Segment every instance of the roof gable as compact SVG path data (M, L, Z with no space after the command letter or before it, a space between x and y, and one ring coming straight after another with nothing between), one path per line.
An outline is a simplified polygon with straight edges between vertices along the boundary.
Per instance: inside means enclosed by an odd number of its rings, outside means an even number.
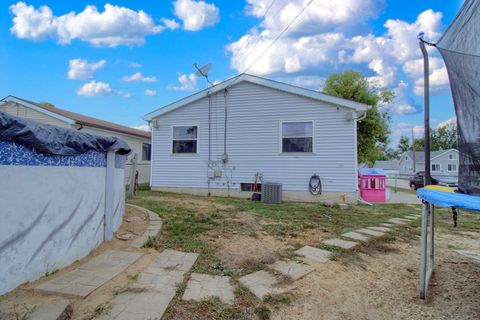
M25 103L29 106L25 106L47 114L71 124L75 123L77 124L120 133L148 139L151 139L151 133L106 121L76 113L62 109L41 104L25 99L14 96L8 96L1 100L7 102L12 101L24 105Z
M143 119L149 121L164 114L185 106L208 96L229 88L242 82L248 82L289 93L301 96L339 106L351 109L357 112L365 112L369 107L368 105L345 99L332 96L315 91L268 79L246 74L241 74L223 82L203 90L174 102L149 113L144 116Z

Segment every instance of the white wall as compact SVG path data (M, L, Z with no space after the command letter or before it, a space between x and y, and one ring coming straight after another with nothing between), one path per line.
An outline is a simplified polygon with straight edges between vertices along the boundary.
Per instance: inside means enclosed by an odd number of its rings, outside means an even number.
M105 184L106 168L90 167L14 166L0 165L0 253L0 294L6 293L24 282L39 279L45 272L64 267L87 255L104 240ZM125 195L123 182L124 178L123 169L115 169L115 186L113 224L114 231L120 226L124 210Z
M321 177L324 192L355 192L357 184L355 141L355 122L346 120L349 110L306 98L250 83L242 82L229 89L227 100L228 108L227 150L229 161L226 167L220 166L223 171L223 177L211 182L211 188L227 188L227 184L238 190L241 182L253 182L255 173L262 172L265 180L283 183L283 191L293 191L308 192L309 178L315 173ZM208 116L209 102L207 97L157 118L160 126L153 130L152 171L152 179L151 184L153 188L207 188L208 140ZM280 122L294 120L315 120L315 145L313 154L281 154ZM171 153L171 125L199 125L199 154L175 155ZM225 103L223 91L212 98L211 115L211 144L212 160L218 161L223 152L224 112Z

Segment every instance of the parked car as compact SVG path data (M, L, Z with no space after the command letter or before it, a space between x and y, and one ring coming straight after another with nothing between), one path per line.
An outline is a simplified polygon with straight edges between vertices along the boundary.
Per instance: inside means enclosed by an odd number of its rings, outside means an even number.
M409 185L412 190L416 190L419 188L425 187L424 186L424 171L420 171L416 173L409 179ZM433 178L431 178L431 182L435 185L440 183L439 182L437 179Z

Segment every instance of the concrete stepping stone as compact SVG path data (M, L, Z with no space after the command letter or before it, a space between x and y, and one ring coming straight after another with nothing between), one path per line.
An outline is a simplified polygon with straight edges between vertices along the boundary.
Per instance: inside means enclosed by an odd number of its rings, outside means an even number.
M284 276L288 277L295 281L300 279L306 275L314 271L314 268L306 264L296 262L291 260L285 261L279 260L272 264L268 265L269 268L274 270L280 273Z
M269 295L281 294L292 290L296 287L292 285L280 285L278 279L273 275L266 271L262 270L242 277L238 280L244 285L257 297L261 299Z
M339 247L347 250L352 248L359 244L356 242L344 240L338 238L334 238L332 239L324 240L322 243L327 245Z
M324 263L330 260L332 253L329 251L309 246L305 246L294 252L297 255L305 257L307 260L312 261L318 263Z
M63 299L59 299L41 306L40 307L36 307L34 311L25 318L28 320L64 320L69 319L72 311L72 308L69 300Z
M365 228L362 228L355 231L370 235L375 237L379 237L385 235L385 232L377 231Z
M391 231L391 228L383 227L365 227L368 229L374 230L376 231L387 232Z
M178 285L182 283L185 275L193 265L198 257L197 253L188 253L167 249L162 252L157 259L148 266L145 270L141 272L136 283L131 284L130 288L144 290L140 292L124 292L115 297L112 302L112 307L109 313L97 317L100 320L132 320L161 319L170 302L175 296Z
M78 268L39 285L35 288L36 292L57 294L69 297L79 297L84 298L92 292L126 269L130 265L142 256L142 253L121 251L113 250L109 250L93 258Z
M348 232L343 234L340 236L344 237L360 241L364 241L364 242L368 241L369 237L366 236L356 232Z
M387 221L390 222L394 224L401 225L407 224L406 223L406 221L404 220L402 220L398 218L393 218ZM406 220L409 222L411 221Z
M226 276L217 276L205 274L192 273L189 281L188 281L186 289L182 298L184 300L192 300L199 301L213 297L218 297L223 303L230 304L234 304L234 287L230 283L230 277Z
M407 216L402 217L409 220L416 220L420 218L420 216L409 215Z
M478 263L480 263L480 252L476 252L464 250L455 250L455 252L459 253L459 254L469 258L473 260Z
M396 224L388 223L381 223L380 225L384 227L391 228L389 227L394 227L395 225Z

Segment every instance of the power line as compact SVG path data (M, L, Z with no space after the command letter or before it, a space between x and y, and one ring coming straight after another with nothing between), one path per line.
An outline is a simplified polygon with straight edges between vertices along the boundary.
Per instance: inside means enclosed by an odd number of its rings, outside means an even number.
M272 0L270 4L267 8L262 17L262 20L264 20L269 11L272 7L276 1L277 0Z
M311 4L314 0L310 0L302 9L292 20L280 33L276 36L262 53L241 73L246 73L254 64L258 62L269 49L279 40L282 36L293 24L303 13ZM237 78L229 85L227 86L229 87L234 86L232 85L236 82Z

